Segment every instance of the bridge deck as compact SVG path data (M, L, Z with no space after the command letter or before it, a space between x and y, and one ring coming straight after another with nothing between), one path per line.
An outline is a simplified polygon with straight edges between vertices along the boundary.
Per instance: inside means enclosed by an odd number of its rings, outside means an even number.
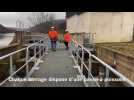
M66 51L65 49L59 47L63 47L63 44L60 44L59 42L58 47L59 49L55 52L53 51L49 51L48 54L43 56L41 63L38 65L38 60L39 61L41 59L38 59L37 63L34 65L37 65L39 66L35 67L35 69L33 66L34 71L33 72L29 79L33 79L36 81L26 81L28 80L19 82L12 81L14 82L9 81L2 85L4 87L84 87L85 85L91 87L96 87L98 83L90 81L88 82L84 82L80 80L77 79L81 79L76 76L80 75L79 71L82 72L78 69L80 68L74 68L75 65L73 59L71 58L72 56L70 51ZM56 79L54 78L59 79L56 81L60 81L61 82L57 82L54 80L49 80L50 78L53 79L51 78ZM87 77L92 79L92 74L91 76L89 72ZM115 72L117 74L121 76L119 77L124 77L119 73ZM99 60L99 62L106 64L103 61ZM94 59L98 60L99 59L94 56ZM72 80L73 81L69 81L70 77ZM72 45L71 48L73 47ZM107 66L109 67L108 64ZM73 80L75 79L76 81ZM43 81L45 82L40 82ZM84 50L86 50L85 48ZM17 77L16 75L15 77ZM23 78L21 79L23 80ZM34 62L34 59L33 60ZM91 62L92 64L92 61ZM93 65L92 66L93 68ZM39 80L36 80L37 79ZM45 79L47 80L44 80Z
M70 57L69 51L63 50L58 50L55 52L50 51L50 52L47 56L43 58L43 63L40 64L39 69L35 71L31 77L34 78L46 78L47 80L48 81L38 84L34 83L36 82L32 82L29 84L24 85L27 86L36 86L53 87L61 87L59 86L64 87L82 87L84 86L83 82L75 82L71 81L71 82L68 81L70 77L76 78L79 74L77 69L73 68L74 62L73 64L73 60ZM50 81L50 78L67 79L67 82L65 79L64 83L61 79L60 82Z
M33 68L33 70L32 74L31 74L29 79L34 79L34 81L28 80L19 82L9 81L4 84L3 87L85 87L85 85L86 84L87 87L87 83L89 87L95 87L97 86L95 82L87 82L84 84L84 82L77 76L81 76L80 75L78 68L73 67L76 66L72 58L71 50L67 51L64 47L64 44L58 43L57 48L58 48L56 52L49 50L47 54L43 57L41 62L37 67ZM57 79L58 82L57 82L54 80L51 79ZM72 45L71 48L72 50ZM44 82L41 82L42 81Z
M34 81L15 82L8 82L8 83L3 86L5 87L9 86L8 87L12 86L11 87L15 86L20 87L84 87L84 83L81 81L75 81L77 78L78 80L77 75L80 75L77 69L72 66L76 66L75 65L72 59L71 58L71 54L70 52L63 49L60 49L55 52L51 51L49 51L49 52L42 60L43 62L39 64L39 65L35 70L31 76L31 78L39 79L43 79L43 80L47 79L47 81L41 82L36 80ZM53 81L51 81L52 78L57 79L55 78L59 79L59 82ZM69 81L70 78L73 78L73 80ZM64 78L64 82L63 80Z

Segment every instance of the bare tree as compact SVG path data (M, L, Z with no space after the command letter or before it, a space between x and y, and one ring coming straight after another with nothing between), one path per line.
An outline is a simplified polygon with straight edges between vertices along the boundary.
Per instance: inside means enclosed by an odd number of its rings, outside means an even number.
M28 20L31 24L33 26L46 22L48 22L52 23L55 18L55 15L51 13L50 15L50 13L40 12L34 12L31 14L32 15L28 17Z

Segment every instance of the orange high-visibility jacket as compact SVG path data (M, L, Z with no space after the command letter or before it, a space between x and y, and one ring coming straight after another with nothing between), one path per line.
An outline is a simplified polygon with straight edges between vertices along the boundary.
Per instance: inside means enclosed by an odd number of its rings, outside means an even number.
M64 41L69 42L71 41L71 36L69 32L65 33L64 37Z
M49 38L51 38L52 39L57 37L58 35L59 34L55 31L49 31L48 34Z

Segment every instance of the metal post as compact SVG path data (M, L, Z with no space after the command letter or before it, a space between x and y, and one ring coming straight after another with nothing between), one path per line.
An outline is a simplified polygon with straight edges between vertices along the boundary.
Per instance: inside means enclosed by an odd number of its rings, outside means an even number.
M36 62L36 45L34 45L34 52L35 64Z
M82 52L81 65L81 70L83 74L83 69L84 57L84 51L82 46Z
M34 45L34 56L36 59L36 45Z
M41 40L39 43L39 56L40 54L39 59L41 56Z
M42 54L43 50L43 46L41 44L41 56L43 56L43 52Z
M89 52L89 57L88 64L89 62L88 69L88 77L89 79L92 69L92 65L91 58L92 60L91 55Z
M49 47L46 43L46 52L48 52L49 48Z
M48 52L48 48L49 48L47 41L44 41L45 46L45 48L46 46L45 51Z
M28 78L29 66L29 62L28 64L29 56L29 49L27 47L26 52L26 75Z
M10 75L14 74L13 73L13 58L11 54L10 59Z
M110 69L106 68L106 81L109 77L109 70ZM105 80L105 87L108 87L109 86L109 82L108 81L106 82Z
M79 66L78 59L78 48L76 51L76 61Z
M44 57L47 46L46 47L45 49L45 41L43 41L43 55Z
M78 60L79 62L78 58L79 59L78 57L79 53L78 45L75 47L77 47L76 54L76 59L78 66L79 64Z
M45 53L45 52L44 48L45 50L44 44L42 48L43 50L43 57Z

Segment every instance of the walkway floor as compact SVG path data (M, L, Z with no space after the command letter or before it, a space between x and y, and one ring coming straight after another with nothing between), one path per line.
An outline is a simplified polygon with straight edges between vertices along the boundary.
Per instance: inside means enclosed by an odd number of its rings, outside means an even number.
M69 79L72 77L76 79L79 74L77 69L73 68L74 62L73 64L73 60L70 57L69 51L63 50L57 50L56 52L52 52L52 51L46 56L48 57L44 57L43 60L44 62L40 64L39 70L35 71L31 77L34 78L43 78L41 79L46 78L47 80L47 81L42 83L36 84L36 82L32 82L29 84L24 85L27 86L29 87L32 86L32 87L34 86L49 87L82 87L84 86L83 82L79 81L80 82L75 82L73 81L69 82ZM52 80L52 78L54 79L58 79L56 80L60 82L56 82L55 80Z
M60 49L55 52L51 51L42 59L43 61L39 66L34 72L31 77L32 78L37 79L34 81L32 81L22 82L18 84L15 84L15 86L22 87L84 87L84 83L83 82L78 80L77 75L80 75L77 69L73 67L74 65L74 63L72 59L71 60L71 56L70 52L63 49ZM40 82L39 80L41 79L45 81L44 82ZM56 80L51 80L54 79ZM38 81L36 80L38 79ZM57 83L56 81L57 79ZM71 79L73 80L70 80Z

